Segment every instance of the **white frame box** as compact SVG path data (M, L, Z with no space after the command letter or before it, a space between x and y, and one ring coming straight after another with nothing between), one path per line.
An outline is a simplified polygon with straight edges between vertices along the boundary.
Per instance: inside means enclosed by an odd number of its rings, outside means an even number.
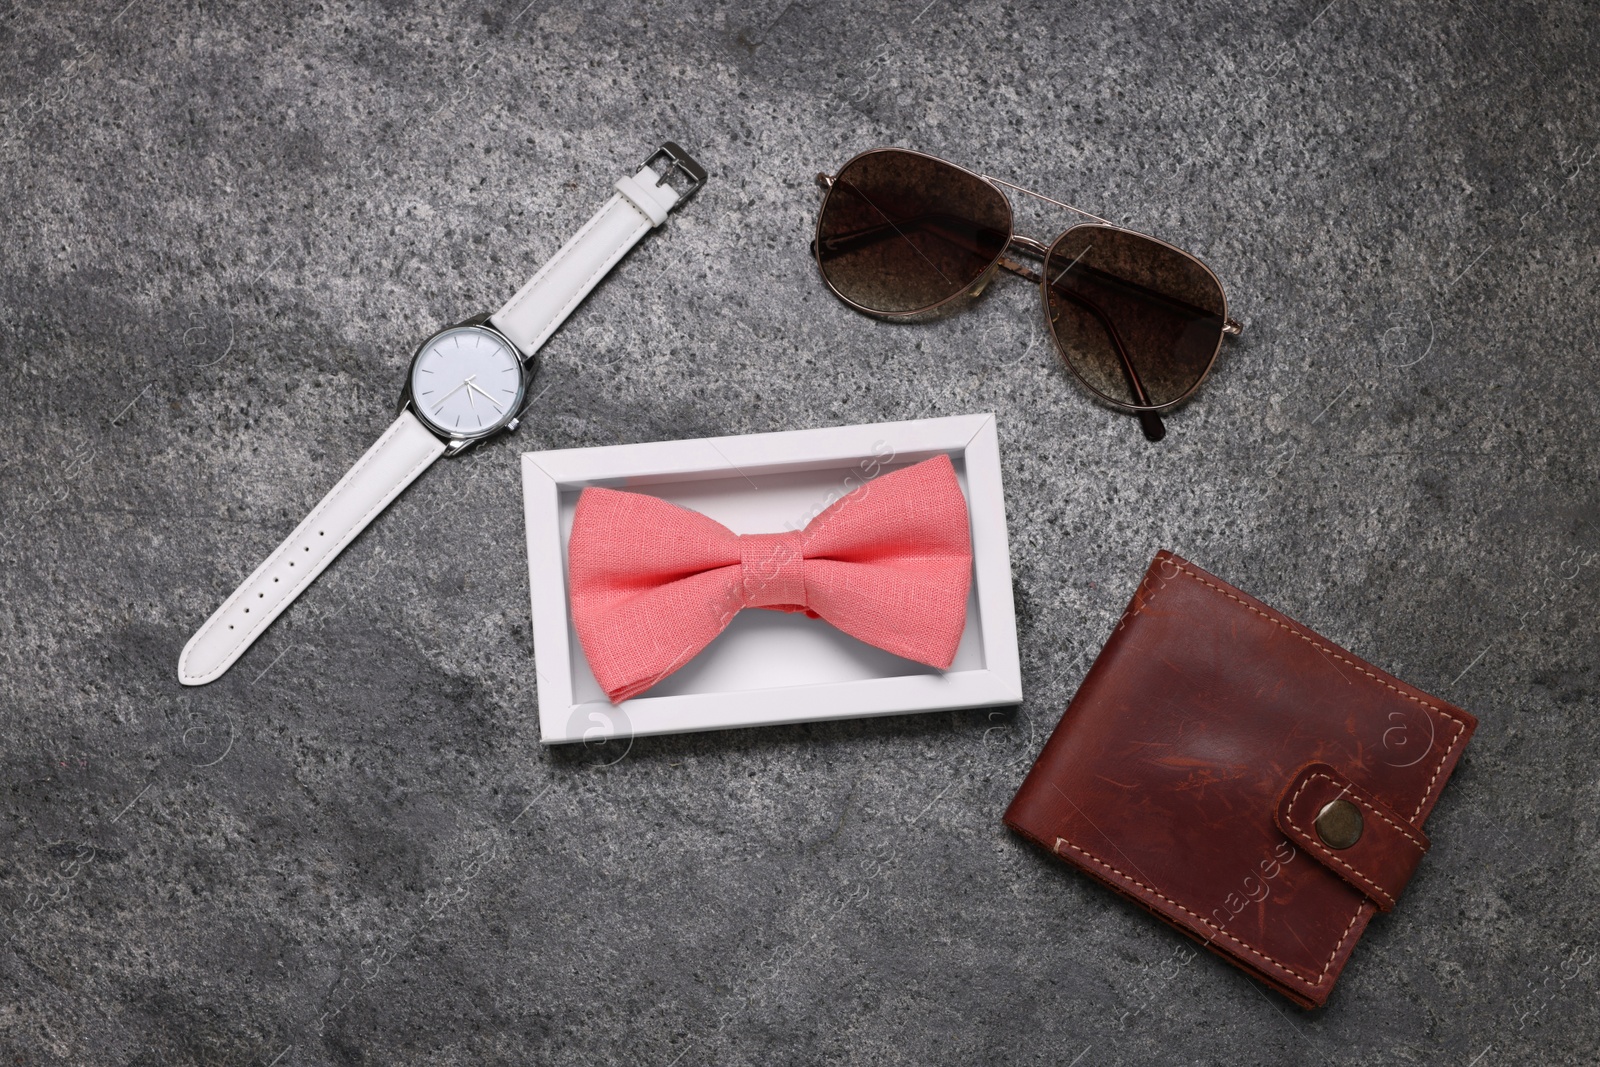
M691 440L524 453L522 461L541 738L544 744L1019 703L1022 694L996 422L993 413L923 420ZM798 530L824 507L867 479L943 453L950 457L968 504L975 564L965 630L950 670L942 672L884 652L800 613L741 610L721 635L691 661L644 694L614 706L605 698L586 661L570 618L566 551L576 499L582 489L594 485L648 493L705 514L740 534Z

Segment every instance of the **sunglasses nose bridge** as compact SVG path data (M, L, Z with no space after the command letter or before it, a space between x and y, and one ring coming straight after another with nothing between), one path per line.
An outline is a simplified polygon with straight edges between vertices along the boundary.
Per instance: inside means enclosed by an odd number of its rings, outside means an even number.
M1014 249L1035 258L1042 260L1048 255L1049 246L1034 239L1018 234L1013 234L1007 247L1008 250Z

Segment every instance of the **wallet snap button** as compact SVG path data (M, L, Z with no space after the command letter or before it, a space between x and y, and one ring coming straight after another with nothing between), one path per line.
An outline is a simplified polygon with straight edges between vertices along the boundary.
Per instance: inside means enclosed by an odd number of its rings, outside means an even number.
M1339 850L1351 847L1360 839L1363 829L1363 819L1360 809L1351 801L1340 798L1332 801L1323 807L1313 823L1320 839L1330 848Z

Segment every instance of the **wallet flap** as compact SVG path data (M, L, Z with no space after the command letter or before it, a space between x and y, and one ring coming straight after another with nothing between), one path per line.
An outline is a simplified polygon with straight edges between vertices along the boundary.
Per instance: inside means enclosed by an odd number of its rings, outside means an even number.
M1276 806L1275 821L1281 831L1331 871L1373 901L1383 912L1391 911L1430 844L1421 829L1408 823L1402 816L1325 763L1312 762L1301 769L1283 791Z

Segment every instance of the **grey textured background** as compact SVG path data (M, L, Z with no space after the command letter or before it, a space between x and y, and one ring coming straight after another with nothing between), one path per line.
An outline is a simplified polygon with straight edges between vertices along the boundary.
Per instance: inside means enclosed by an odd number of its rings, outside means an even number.
M972 1063L1600 1063L1596 725L1600 512L1596 493L1597 25L1585 3L1058 3L549 5L541 2L13 4L0 15L1 278L0 825L0 1046L5 1064ZM518 451L988 411L999 414L1026 693L1021 708L644 740L625 750L540 748L517 469ZM1158 546L1177 550L1385 667L1481 716L1481 728L1427 828L1436 842L1398 911L1373 923L1327 1009L1302 1013L1209 956L1175 967L1186 940L1005 832L998 817ZM1247 330L1158 448L1072 385L1052 354L1032 288L1010 278L946 322L897 327L856 315L825 293L805 250L819 197L810 176L881 142L919 147L1079 202L1190 248L1216 267ZM499 304L605 197L610 182L666 136L684 143L714 175L697 200L633 254L552 342L524 432L427 474L218 684L186 691L174 679L182 643L388 423L410 347L435 326ZM1067 220L1019 202L1021 231L1043 238Z

